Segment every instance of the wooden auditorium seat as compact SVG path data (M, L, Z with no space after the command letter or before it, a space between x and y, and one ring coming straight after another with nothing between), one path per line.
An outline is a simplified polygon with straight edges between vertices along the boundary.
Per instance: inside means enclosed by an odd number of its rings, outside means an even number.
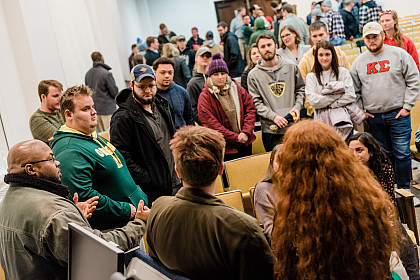
M242 192L239 190L232 190L234 191L222 192L224 193L215 194L216 197L220 199L225 203L230 206L238 210L238 211L245 212L245 210L242 196Z
M411 128L412 128L410 144L410 151L412 155L415 160L420 161L420 154L417 150L416 146L415 145L415 134L417 131L419 127L420 123L420 105L418 104L412 108L411 112Z
M254 134L256 137L255 141L252 144L252 153L253 155L258 154L265 153L266 151L263 144L262 139L262 132L260 131L256 132Z
M270 159L270 152L262 154L254 155L237 159L231 161L225 162L225 168L224 175L227 183L230 190L241 190L243 195L243 199L245 208L245 212L253 216L254 216L253 208L249 192L249 188L255 186L259 181L265 173L268 167Z

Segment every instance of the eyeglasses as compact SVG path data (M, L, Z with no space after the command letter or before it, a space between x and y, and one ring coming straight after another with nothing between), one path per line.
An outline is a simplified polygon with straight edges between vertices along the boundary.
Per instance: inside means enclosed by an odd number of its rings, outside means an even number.
M34 164L48 161L52 161L52 163L55 163L55 158L53 155L52 157L47 159L33 162L22 164L21 167L24 167L29 164Z
M136 87L143 91L145 91L147 89L153 90L154 88L155 86L156 88L156 84L145 85L141 85L135 84Z
M388 14L392 14L392 10L387 10L383 11L380 11L379 15L382 16L380 15Z

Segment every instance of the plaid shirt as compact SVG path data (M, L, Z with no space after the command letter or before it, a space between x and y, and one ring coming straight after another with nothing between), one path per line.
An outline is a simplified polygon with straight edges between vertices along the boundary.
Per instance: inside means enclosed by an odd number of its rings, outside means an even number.
M332 9L330 9L326 14L326 18L328 22L328 30L330 34L330 35L329 39L332 40L336 36L340 38L346 38L345 33L343 20L341 14L340 14L336 11Z
M363 31L363 27L368 23L373 21L378 22L380 21L380 17L379 14L382 9L382 7L377 5L373 7L369 7L369 6L365 4L360 8L359 13L359 17L360 21L359 26L359 30L362 35Z

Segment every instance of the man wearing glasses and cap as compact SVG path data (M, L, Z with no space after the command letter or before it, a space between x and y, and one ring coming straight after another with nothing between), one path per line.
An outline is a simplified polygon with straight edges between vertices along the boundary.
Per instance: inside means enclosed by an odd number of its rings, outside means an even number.
M410 145L411 131L410 111L417 102L420 90L419 72L413 59L405 50L392 46L384 45L384 33L380 24L376 22L370 22L363 27L363 38L368 51L360 55L352 64L351 71L355 89L365 113L371 134L379 141L394 167L398 188L410 189L411 169Z
M116 99L119 109L112 115L110 134L111 142L121 153L127 163L128 168L136 184L140 185L142 189L148 195L149 205L160 196L176 194L182 183L175 173L173 156L169 147L169 142L175 132L175 126L172 112L168 101L156 94L157 89L154 72L149 66L140 63L131 70L131 88L125 89L120 92Z

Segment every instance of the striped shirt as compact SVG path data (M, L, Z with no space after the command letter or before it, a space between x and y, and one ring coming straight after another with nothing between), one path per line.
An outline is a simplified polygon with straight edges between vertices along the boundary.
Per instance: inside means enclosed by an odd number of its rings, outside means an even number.
M30 129L33 137L44 142L48 144L50 139L54 133L57 128L64 124L64 122L58 110L54 113L50 113L44 112L38 109L38 110L34 112L30 119Z

